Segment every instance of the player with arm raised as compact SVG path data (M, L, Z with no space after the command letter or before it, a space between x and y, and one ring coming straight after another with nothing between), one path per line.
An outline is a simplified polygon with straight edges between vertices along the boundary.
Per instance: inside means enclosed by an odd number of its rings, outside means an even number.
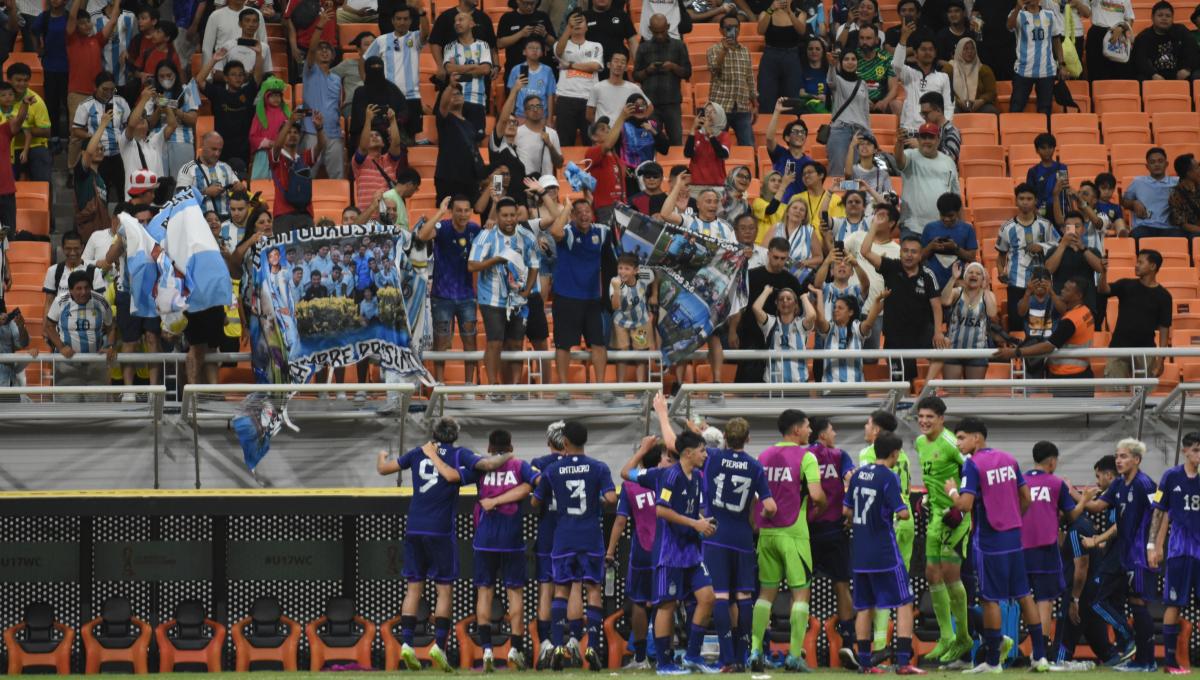
M454 529L460 487L472 471L489 472L497 469L511 459L511 453L482 458L468 449L454 445L460 434L458 422L448 417L435 422L431 441L404 454L394 461L388 461L388 452L382 450L377 457L377 471L382 475L401 474L403 470L413 470L413 487L403 546L403 575L407 582L401 617L402 658L409 670L420 670L420 663L412 646L417 613L426 578L435 582L436 600L433 610L435 643L430 652L432 663L440 670L449 672L451 668L445 654L451 621L452 585L458 577L458 550Z

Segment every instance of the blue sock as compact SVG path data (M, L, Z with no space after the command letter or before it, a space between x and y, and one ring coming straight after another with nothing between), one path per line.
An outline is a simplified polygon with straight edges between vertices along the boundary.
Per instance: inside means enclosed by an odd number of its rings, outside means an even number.
M1031 655L1033 660L1045 658L1046 648L1042 625L1040 624L1027 626L1027 628L1031 643Z
M754 601L751 597L737 600L738 619L734 643L735 664L744 663L750 646L750 638L752 630Z
M1153 620L1145 604L1131 606L1134 624L1134 637L1136 645L1135 662L1141 664L1149 664L1154 662L1153 629Z
M1164 624L1162 629L1164 644L1164 665L1168 667L1175 667L1179 665L1177 660L1176 647L1180 629L1179 624Z
M490 624L482 624L477 627L481 645L484 650L489 650L493 648L492 639L492 628Z
M663 637L655 635L655 648L658 668L661 669L674 664L671 651L671 645L672 641L670 635Z
M447 649L447 641L448 635L451 625L451 619L444 617L435 617L434 636L437 646L443 650Z
M551 620L544 620L539 618L536 623L536 627L539 641L549 641L551 636Z
M897 666L902 668L911 664L912 658L912 637L897 637L895 652Z
M558 647L564 645L564 634L566 625L567 609L567 599L557 597L552 600L551 607L551 622L550 639L553 646Z
M986 654L986 663L993 666L998 666L1000 663L1000 654L1003 637L999 629L993 629L985 628L983 634L984 643L987 649Z
M578 641L582 640L584 632L584 619L572 619L568 621L570 637Z
M716 599L714 603L713 621L718 637L720 649L720 662L722 666L735 663L731 614L730 613L730 603L728 599Z
M839 620L837 624L837 629L839 634L842 638L842 647L853 649L856 647L856 631L854 618L847 620Z
M859 664L862 669L870 668L872 655L871 650L871 640L861 640L857 642L857 657Z
M416 622L416 616L401 615L401 635L403 644L411 646L413 645L414 633Z
M699 657L706 632L706 627L693 623L690 624L686 658L692 658Z
M599 607L589 606L586 609L587 634L589 640L588 647L599 649L600 643L603 639L603 609Z
M632 642L632 647L635 661L641 662L646 660L646 654L647 642L645 638L635 639Z

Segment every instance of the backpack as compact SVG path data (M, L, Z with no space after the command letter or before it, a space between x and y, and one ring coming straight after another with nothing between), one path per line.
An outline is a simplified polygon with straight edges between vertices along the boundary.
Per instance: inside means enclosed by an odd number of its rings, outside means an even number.
M56 266L53 280L56 288L62 280L63 275L65 271L65 262L59 262ZM90 264L87 265L85 270L89 283L94 282L95 265Z
M297 209L307 211L312 201L312 168L305 162L303 152L299 152L291 162L289 169L288 185L284 190L284 200Z
M290 17L294 25L298 28L305 29L312 25L317 19L321 10L319 0L299 0Z

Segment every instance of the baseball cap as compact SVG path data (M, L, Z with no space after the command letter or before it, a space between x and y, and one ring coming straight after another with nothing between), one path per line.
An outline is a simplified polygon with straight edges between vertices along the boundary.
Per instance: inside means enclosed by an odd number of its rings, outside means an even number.
M936 137L940 137L941 130L940 126L932 123L925 123L920 126L918 130L918 136L928 135Z
M638 166L636 172L637 176L644 177L648 176L653 177L663 177L663 169L661 165L654 161L645 161Z
M148 191L153 191L157 188L158 182L158 177L153 173L145 169L133 172L129 177L127 192L130 196L135 196L140 195Z
M552 187L559 188L559 182L553 174L544 174L537 180L543 191Z

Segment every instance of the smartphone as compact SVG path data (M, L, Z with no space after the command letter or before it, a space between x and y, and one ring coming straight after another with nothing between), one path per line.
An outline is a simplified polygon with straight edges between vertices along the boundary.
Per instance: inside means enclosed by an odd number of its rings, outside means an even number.
M795 164L793 160L788 160L785 164L784 175L794 175Z
M845 191L856 190L859 188L859 180L845 180L840 183L840 189Z
M236 45L253 48L257 43L256 39L250 38L238 38L236 41Z
M302 116L305 117L310 117L314 114L312 109L303 109L302 112Z
M822 211L821 216L821 222L823 226L827 226L831 224L830 220L830 216L828 211Z
M696 117L702 117L705 115L705 111L704 107L700 107L696 109L695 114Z
M523 77L529 78L528 77L529 72L528 68L528 64L523 63L518 66L518 78Z
M10 313L9 318L10 321L17 319L22 317L22 313L21 308L17 307L14 311Z
M501 193L503 190L503 179L501 175L498 174L493 176L492 181L492 188L495 193Z
M834 243L834 247L836 251L843 252L845 251L845 246L844 241L840 240L836 240Z

